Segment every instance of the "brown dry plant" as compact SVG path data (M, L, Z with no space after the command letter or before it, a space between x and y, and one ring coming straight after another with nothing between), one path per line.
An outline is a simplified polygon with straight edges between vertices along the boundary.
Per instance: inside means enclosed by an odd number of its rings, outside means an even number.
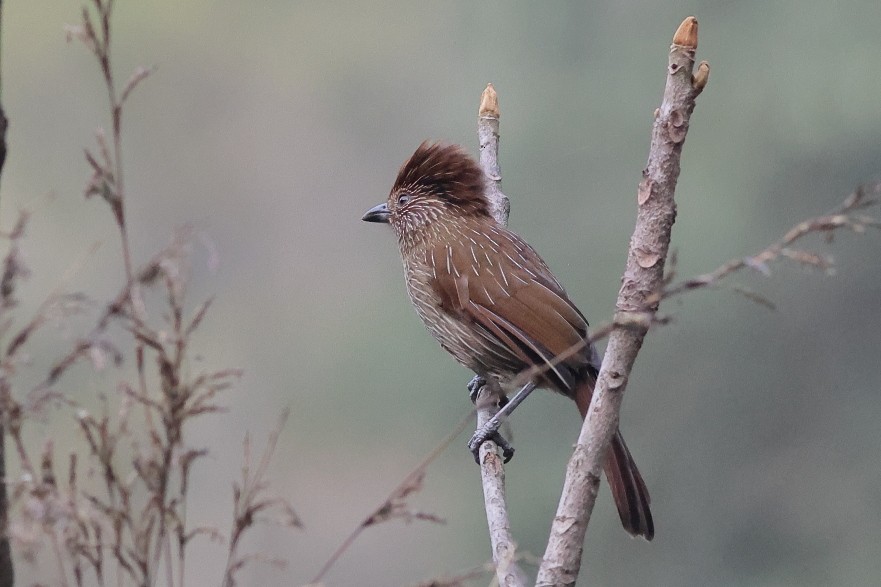
M86 310L88 295L64 293L65 280L21 327L16 328L16 285L28 274L20 253L28 218L23 212L12 230L4 236L8 243L0 283L0 422L14 447L21 475L5 479L11 493L7 532L24 560L37 561L48 555L54 564L38 570L51 576L51 582L65 586L124 584L155 586L159 577L169 586L185 586L187 552L193 538L205 535L226 540L228 563L217 571L226 586L234 586L236 573L257 557L242 553L242 537L260 523L275 522L294 528L301 521L287 502L270 494L268 469L284 420L272 431L263 454L253 463L250 438L246 438L242 479L233 486L233 526L226 535L215 528L189 528L187 516L192 466L209 452L187 436L194 420L223 410L217 398L241 376L237 368L201 372L194 367L193 337L210 308L210 299L189 311L185 298L193 230L179 230L169 245L137 268L129 242L122 160L123 109L129 95L151 72L139 67L119 92L111 61L111 22L114 0L92 0L78 25L67 27L68 39L81 41L96 59L109 98L111 131L97 130L95 148L84 153L92 173L84 196L100 198L109 208L118 231L123 261L123 284L112 299L101 304L93 328L73 342L70 349L50 366L44 379L32 388L18 389L17 367L28 359L26 349L35 332L52 320ZM131 353L134 358L131 378L122 375L113 393L97 392L98 408L89 408L88 394L59 391L60 383L73 365L84 363L99 371L111 365L122 366ZM58 430L43 431L47 439L38 448L26 439L25 428L39 429L39 420L48 408L58 408L82 440L83 448L59 450L54 441ZM148 295L162 298L158 304L147 304Z

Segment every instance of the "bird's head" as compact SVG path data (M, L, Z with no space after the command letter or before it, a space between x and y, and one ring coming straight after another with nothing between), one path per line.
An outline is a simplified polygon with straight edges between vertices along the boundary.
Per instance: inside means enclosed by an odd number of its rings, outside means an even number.
M485 193L485 177L483 171L467 152L458 146L424 142L401 168L386 202L369 209L363 217L364 221L388 223L392 226L402 242L421 235L443 223L465 218L491 218L489 205Z

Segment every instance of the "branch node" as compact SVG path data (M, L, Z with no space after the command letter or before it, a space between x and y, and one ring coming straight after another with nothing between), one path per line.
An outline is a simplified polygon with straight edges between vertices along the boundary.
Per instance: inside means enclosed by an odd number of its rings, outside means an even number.
M642 248L636 248L634 251L638 265L645 269L651 268L657 264L661 257L657 252L653 252Z
M696 72L692 77L692 85L696 93L699 93L703 91L708 81L710 71L710 67L708 61L701 61Z
M688 130L686 116L682 110L677 109L670 112L667 123L668 133L671 141L675 143L680 143L684 141Z
M654 186L654 180L648 177L641 181L638 187L638 205L641 206L643 205L650 199L653 186Z
M607 389L610 391L616 391L623 388L625 385L628 377L624 374L616 371L610 371L608 374L608 380Z

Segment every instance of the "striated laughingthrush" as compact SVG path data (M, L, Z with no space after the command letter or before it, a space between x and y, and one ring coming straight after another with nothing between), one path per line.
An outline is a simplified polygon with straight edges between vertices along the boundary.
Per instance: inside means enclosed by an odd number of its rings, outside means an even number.
M493 219L485 192L485 175L475 161L460 147L425 142L401 168L386 202L367 211L362 220L389 223L397 235L409 296L424 325L445 350L487 382L501 398L512 391L514 379L530 368L541 368L533 383L574 398L583 419L587 413L600 365L600 358L593 344L584 344L589 324L533 247ZM654 532L648 490L619 431L615 433L604 468L623 526L630 534L652 539ZM581 348L560 362L554 358L580 344Z

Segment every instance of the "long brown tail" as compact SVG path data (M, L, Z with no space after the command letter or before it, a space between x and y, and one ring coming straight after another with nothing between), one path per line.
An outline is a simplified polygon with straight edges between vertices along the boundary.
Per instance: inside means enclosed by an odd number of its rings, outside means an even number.
M633 536L641 536L650 541L654 535L654 526L650 507L650 497L646 486L620 432L616 431L611 443L610 451L604 465L604 469L624 529ZM594 386L593 381L587 381L576 390L575 399L582 417L585 418L588 411Z

